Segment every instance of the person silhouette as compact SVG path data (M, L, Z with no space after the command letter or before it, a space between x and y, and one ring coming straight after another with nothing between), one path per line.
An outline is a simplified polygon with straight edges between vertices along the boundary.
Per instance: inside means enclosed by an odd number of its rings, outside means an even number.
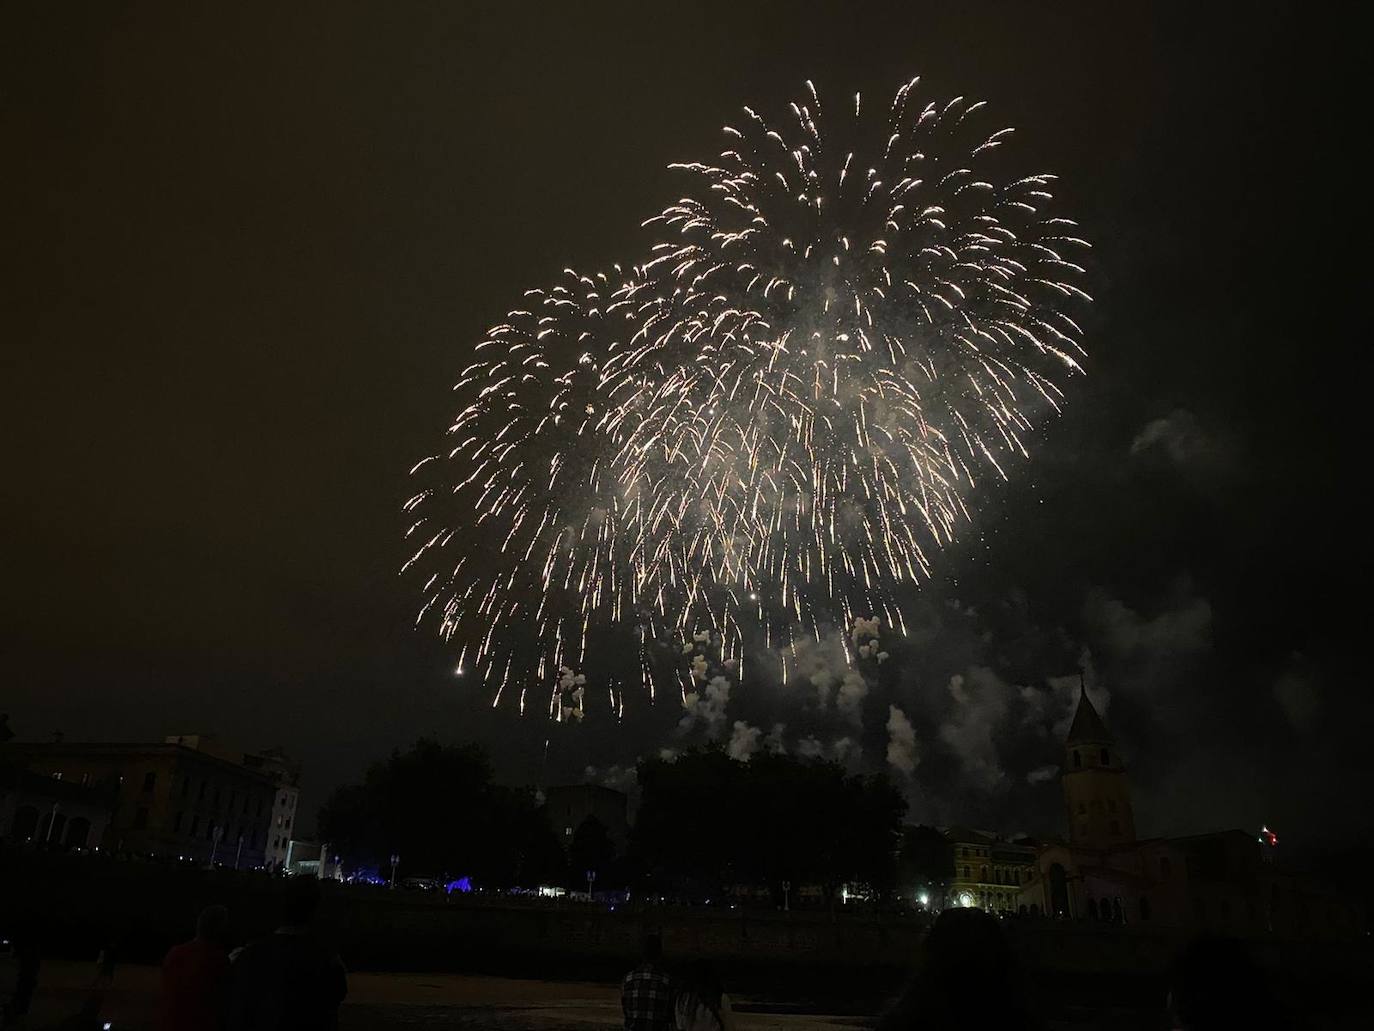
M1270 979L1241 943L1230 938L1202 934L1186 945L1173 965L1167 1002L1171 1027L1183 1031L1205 1031L1243 1027L1250 1031L1265 1031L1293 1026L1287 1014L1269 990Z
M880 1019L879 1031L906 1031L910 1029L950 1029L972 1027L994 1027L1004 1031L1041 1028L1027 1001L1020 971L997 919L977 908L950 908L941 913L923 943L916 975L897 1003Z
M229 958L225 948L228 929L228 913L224 906L214 905L206 908L198 915L195 938L174 947L167 953L162 966L162 998L161 1031L220 1031L223 1025L230 971Z
M283 922L273 933L246 946L235 954L231 967L228 1025L230 1031L337 1031L338 1009L347 993L347 974L337 954L324 942L315 929L315 918L321 896L319 880L309 876L289 877L284 886L282 909Z

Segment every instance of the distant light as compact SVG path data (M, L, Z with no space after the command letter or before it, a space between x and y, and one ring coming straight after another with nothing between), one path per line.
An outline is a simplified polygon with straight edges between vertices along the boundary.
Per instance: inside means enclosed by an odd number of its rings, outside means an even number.
M928 906L929 902L929 894L923 892L918 895L918 901L921 906Z

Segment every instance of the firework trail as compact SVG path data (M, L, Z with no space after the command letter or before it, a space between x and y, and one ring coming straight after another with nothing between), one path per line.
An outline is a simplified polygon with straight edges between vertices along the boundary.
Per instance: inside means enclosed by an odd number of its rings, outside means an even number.
M931 558L970 518L968 495L983 476L1005 477L1009 461L1026 456L1035 419L1063 402L1059 381L1080 369L1081 240L1073 222L1050 212L1052 175L1003 173L998 152L1013 130L986 128L981 103L919 101L912 81L883 109L865 113L859 98L824 113L814 87L777 130L749 108L718 161L677 165L693 183L686 196L646 222L660 237L642 262L611 277L570 277L491 330L456 388L464 407L450 429L448 450L416 466L431 485L411 499L416 566L427 572L425 608L495 691L547 689L556 715L558 669L598 665L587 643L601 627L636 625L645 640L685 626L718 628L727 654L741 663L752 641L785 652L795 637L879 614L902 629L901 592L928 575ZM611 686L608 704L619 713L624 699ZM650 663L640 660L642 680L653 691Z

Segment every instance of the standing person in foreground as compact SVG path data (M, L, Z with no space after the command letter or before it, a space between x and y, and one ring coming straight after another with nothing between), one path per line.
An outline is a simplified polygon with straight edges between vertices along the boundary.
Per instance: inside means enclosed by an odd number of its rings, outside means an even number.
M642 962L629 973L624 980L622 990L622 1005L626 1031L672 1031L674 1025L673 988L670 978L662 964L662 939L656 934L647 934L643 940Z
M162 966L162 1004L160 1028L164 1031L221 1031L224 1025L224 1015L230 972L229 958L225 948L228 926L228 913L224 906L214 905L203 910L197 920L195 938L174 947L167 953Z
M961 1031L965 1028L995 1028L999 1031L1041 1031L1043 1026L1028 1004L1023 974L997 919L977 908L950 908L940 913L921 948L916 975L896 1005L880 1020L877 1031Z
M713 966L708 961L699 960L692 963L685 987L677 995L674 1009L675 1031L732 1031L731 1005Z
M321 940L313 926L320 899L320 883L315 877L295 877L286 882L283 902L283 924L272 934L249 944L237 953L232 964L228 1026L231 1031L335 1031L338 1025L338 1008L347 992L345 968L336 953Z

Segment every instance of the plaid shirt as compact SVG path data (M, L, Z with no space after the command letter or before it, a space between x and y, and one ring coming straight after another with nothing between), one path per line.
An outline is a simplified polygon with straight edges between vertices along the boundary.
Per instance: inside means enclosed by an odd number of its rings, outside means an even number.
M655 964L646 962L629 973L623 982L622 993L622 1003L626 1031L671 1031L674 1025L673 998L672 984L667 974Z

